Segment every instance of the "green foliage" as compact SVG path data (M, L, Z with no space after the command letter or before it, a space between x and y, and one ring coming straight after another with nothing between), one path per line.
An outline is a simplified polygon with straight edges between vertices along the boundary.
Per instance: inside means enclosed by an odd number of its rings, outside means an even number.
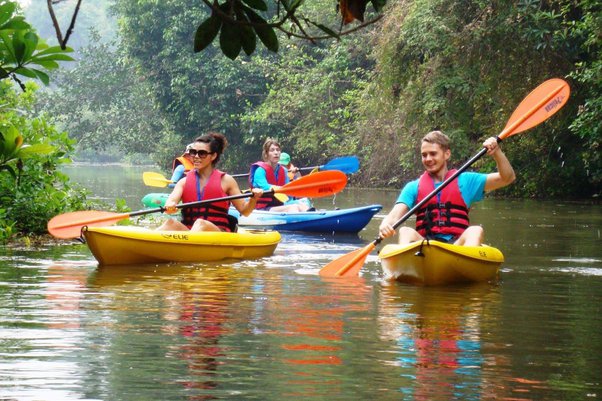
M117 0L114 8L119 15L121 41L120 48L124 51L118 57L127 60L127 65L135 70L133 75L147 84L146 99L156 99L158 112L164 112L166 120L173 124L172 135L163 134L162 138L171 139L169 153L158 147L159 139L149 142L157 152L169 154L169 166L174 156L181 154L183 146L199 135L212 129L224 133L232 146L221 164L221 168L229 168L229 163L240 163L233 156L236 147L243 146L245 132L241 128L240 117L249 108L261 101L266 91L267 80L260 68L248 58L239 56L235 61L222 57L221 50L209 45L202 53L195 54L190 47L190 38L194 36L194 23L208 19L207 7L180 0L159 3L148 1L133 2L124 0ZM243 48L251 45L242 43ZM169 142L161 141L162 145Z
M3 155L13 152L13 156L9 160L5 159L6 165L11 166L12 171L0 171L0 241L3 242L18 234L42 234L46 232L47 221L54 216L65 211L84 208L86 192L70 185L68 177L60 172L60 165L71 162L67 157L68 152L72 151L74 142L68 138L66 133L57 131L53 126L49 125L45 117L32 115L32 106L35 101L35 84L27 82L27 92L18 94L8 80L0 81L0 97L2 105L0 109L0 130L9 141L4 143ZM12 151L7 148L7 144L17 143ZM11 138L22 138L15 141Z
M70 61L74 59L64 53L72 52L70 48L64 50L57 46L50 47L37 35L35 31L25 20L23 16L17 14L17 3L12 1L2 0L0 4L0 79L11 77L19 82L15 75L20 75L27 78L38 79L46 85L49 85L49 77L47 73L39 68L47 70L54 70L58 68L58 61Z
M210 14L197 28L194 41L194 52L199 52L207 48L219 33L220 48L224 55L233 60L239 56L241 49L248 55L254 54L257 36L267 49L273 52L278 52L280 45L280 40L276 32L278 30L286 34L289 38L293 36L313 42L325 38L340 38L342 34L340 22L337 29L333 27L336 23L334 18L327 17L334 14L331 1L328 8L323 8L324 12L319 14L314 13L316 5L324 2L306 2L302 0L271 0L269 3L263 0L229 0L222 3L216 2L212 4L206 3L210 10ZM356 19L364 21L366 0L346 0L345 7L354 10L353 14ZM371 0L372 5L375 11L381 11L387 0ZM336 2L338 10L340 4Z
M268 95L262 104L243 117L250 133L246 137L247 143L260 147L263 140L268 136L279 138L283 146L293 153L296 164L309 165L313 161L321 162L336 155L354 154L357 150L354 132L357 115L355 110L361 98L361 91L367 82L368 70L373 66L361 44L367 38L360 36L318 46L311 46L302 42L292 43L283 51L279 64L273 64L268 61L256 60L267 76L272 78Z
M153 100L152 91L145 79L137 77L137 70L113 42L102 43L97 33L92 30L90 45L81 49L81 59L73 69L60 71L56 76L56 86L42 94L39 104L42 109L52 116L52 120L60 129L68 131L73 139L77 141L81 156L85 156L87 161L102 161L109 154L130 158L138 164L148 163L152 161L166 162L152 158L158 145L166 135L172 137L173 128L166 119L158 104ZM181 151L182 145L178 141L169 146L171 150Z
M599 13L591 0L534 2L529 0L522 1L517 5L503 2L421 0L398 2L389 9L381 30L374 55L378 63L361 112L365 118L358 128L362 147L370 147L374 168L370 175L363 178L374 184L396 184L416 176L423 169L416 155L416 145L424 134L433 129L441 129L449 134L453 142L453 159L457 166L477 151L482 140L499 133L519 102L538 84L549 78L577 75L590 86L585 88L573 79L571 100L564 110L542 125L508 141L504 147L518 174L518 182L502 193L519 196L586 196L600 191L600 183L594 177L601 169L599 156L593 156L591 150L600 143L599 76ZM485 159L479 167L487 172L494 168L490 159ZM584 126L574 124L576 110L581 110L577 121ZM380 131L378 142L374 140L374 131ZM586 165L586 159L596 165ZM387 155L395 154L396 160Z

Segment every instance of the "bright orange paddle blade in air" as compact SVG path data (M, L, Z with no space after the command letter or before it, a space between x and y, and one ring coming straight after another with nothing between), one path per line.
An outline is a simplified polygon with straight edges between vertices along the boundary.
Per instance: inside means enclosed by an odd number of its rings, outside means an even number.
M274 192L283 193L289 196L300 197L307 197L314 198L331 196L339 192L345 188L347 181L347 176L341 171L334 170L332 171L324 171L309 175L304 176L283 186Z
M367 257L376 246L374 241L363 248L353 251L334 260L322 268L318 274L322 277L349 277L358 276L359 272L363 266Z
M54 217L47 223L48 232L52 235L57 238L65 239L76 238L80 236L82 227L87 226L92 226L96 227L107 226L114 224L121 220L128 218L131 215L127 213L117 213L102 211L78 211L62 214Z
M570 88L567 82L559 78L555 78L546 81L540 85L527 95L515 110L508 121L502 133L498 135L500 139L504 139L533 127L544 121L561 109L568 100L570 95Z

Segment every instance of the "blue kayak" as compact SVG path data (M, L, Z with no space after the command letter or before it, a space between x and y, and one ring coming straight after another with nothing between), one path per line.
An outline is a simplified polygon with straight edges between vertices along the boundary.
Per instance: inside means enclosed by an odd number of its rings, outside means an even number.
M231 208L229 213L239 219L239 225L246 228L265 229L271 229L281 231L296 231L330 233L356 233L362 230L370 221L374 215L382 209L382 205L376 204L372 205L346 209L330 210L321 210L302 212L276 212L256 210L246 217L241 215L236 209Z
M256 210L246 217L242 215L232 207L228 213L238 218L240 227L263 229L271 229L281 231L295 231L329 233L356 233L360 231L367 225L374 215L382 209L382 205L375 204L371 205L353 208L333 210L322 210L303 212L275 212ZM149 193L141 201L147 207L156 207L163 206L169 194L165 193Z

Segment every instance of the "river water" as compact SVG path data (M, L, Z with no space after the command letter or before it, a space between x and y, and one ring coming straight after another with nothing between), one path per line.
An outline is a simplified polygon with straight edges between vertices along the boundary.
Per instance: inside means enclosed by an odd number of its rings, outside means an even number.
M257 260L228 263L208 263L99 267L85 245L70 241L58 246L22 249L3 248L0 252L0 400L273 400L292 399L315 400L602 400L602 207L598 204L549 201L486 199L471 212L473 222L484 225L488 242L502 250L506 258L497 283L427 288L384 282L376 252L369 256L358 280L322 280L317 274L320 268L339 256L364 246L373 239L383 215L377 215L360 235L345 236L284 234L273 256ZM68 168L67 172L103 200L125 199L133 210L141 209L140 198L150 190L141 183L142 168L113 166L93 167ZM382 203L388 211L398 191L347 189L336 197L316 201L318 208L343 207Z

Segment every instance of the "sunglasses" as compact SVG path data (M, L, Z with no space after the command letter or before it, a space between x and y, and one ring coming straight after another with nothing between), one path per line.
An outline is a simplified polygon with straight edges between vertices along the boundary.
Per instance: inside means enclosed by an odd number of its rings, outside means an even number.
M197 150L192 148L188 150L188 154L189 154L194 157L195 156L196 156L202 159L207 157L209 155L215 153L213 152L208 152L205 150Z

